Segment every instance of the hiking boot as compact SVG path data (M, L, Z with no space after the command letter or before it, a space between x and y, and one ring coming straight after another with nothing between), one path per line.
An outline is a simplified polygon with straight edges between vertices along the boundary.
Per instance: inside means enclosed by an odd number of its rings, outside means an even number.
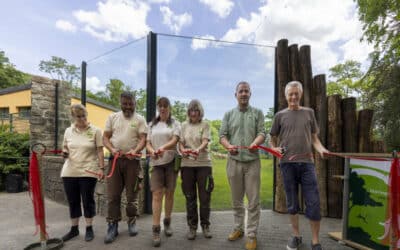
M79 235L79 232L78 225L74 226L71 226L71 228L69 232L62 237L62 240L65 242Z
M152 229L153 233L153 246L156 247L160 247L161 243L160 233L161 229L160 225L153 225Z
M245 247L246 249L247 250L256 250L257 246L257 241L256 237L248 237L246 243Z
M116 238L118 235L118 222L111 222L108 224L108 228L107 233L105 237L104 242L106 244L112 243Z
M242 230L236 229L231 233L229 234L228 239L230 241L235 241L243 237L244 233Z
M314 246L311 242L311 246L312 250L322 250L322 247L320 243L314 244Z
M136 236L138 233L137 226L136 228L136 223L128 223L128 231L130 236Z
M171 225L171 218L164 218L163 225L164 223L164 234L168 237L172 236L173 234L173 232L170 225Z
M298 248L302 243L302 238L300 237L295 236L291 236L288 240L287 246L287 250L298 250Z
M196 237L197 230L194 228L190 227L188 232L187 235L187 239L190 240L194 240Z
M203 228L202 226L202 231L205 238L212 238L212 235L210 231L209 226L204 226Z
M92 226L87 226L86 229L85 237L85 241L87 241L88 242L93 240L94 239L94 235L93 228Z

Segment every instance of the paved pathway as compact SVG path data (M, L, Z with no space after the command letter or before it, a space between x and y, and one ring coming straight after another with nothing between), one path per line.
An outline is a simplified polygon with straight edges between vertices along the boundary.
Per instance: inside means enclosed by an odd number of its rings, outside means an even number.
M22 249L32 243L38 241L38 236L32 235L35 231L31 202L27 192L15 194L0 193L0 250ZM205 239L199 230L197 239L193 241L186 240L185 236L187 229L185 218L185 213L173 213L173 223L174 235L169 238L162 236L162 246L158 249L175 250L199 250L244 249L245 240L244 238L236 242L228 242L226 238L232 227L233 218L231 211L225 212L212 212L211 219L212 230L214 237L210 239ZM151 246L151 216L145 215L138 220L139 234L135 237L128 236L126 223L120 222L120 234L114 243L107 245L103 243L104 235L106 231L105 217L96 216L94 224L95 239L88 243L84 241L84 224L80 226L81 235L65 244L62 249L74 250L79 249L123 249L152 250L156 249ZM262 210L260 225L258 236L258 250L272 249L285 249L286 241L291 232L286 216L269 210ZM68 209L65 205L59 204L50 200L46 200L46 214L49 238L60 238L69 228ZM327 232L340 231L341 227L341 220L333 219L323 219L321 233L321 241L325 250L351 249L329 238ZM304 243L300 250L310 249L310 228L301 215L301 229L304 233Z

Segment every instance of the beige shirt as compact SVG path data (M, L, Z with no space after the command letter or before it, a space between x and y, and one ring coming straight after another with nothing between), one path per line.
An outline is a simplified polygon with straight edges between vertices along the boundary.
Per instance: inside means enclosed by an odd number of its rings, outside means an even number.
M151 143L154 149L157 150L162 146L172 139L175 134L179 139L180 131L180 124L177 120L173 120L172 124L168 125L164 122L159 122L155 125L149 124L149 132L147 136L147 140ZM164 152L163 156L156 159L150 158L150 166L157 166L169 163L174 159L177 150L168 150Z
M182 125L180 141L184 146L186 148L195 150L195 149L199 148L202 143L203 139L210 140L211 135L209 123L202 121L199 123L193 124L186 121ZM212 166L209 151L207 147L205 150L201 151L196 159L189 158L185 157L182 160L182 167L189 167Z
M102 139L102 135L101 130L96 127L90 124L87 129L83 131L76 128L74 124L71 127L67 128L64 135L63 146L63 151L68 151L69 155L65 162L61 171L61 177L97 177L94 175L86 172L85 170L89 170L93 172L99 172L99 161L97 153L97 148L103 146Z
M147 125L145 119L140 115L135 112L131 118L125 118L121 110L110 115L106 121L105 130L107 132L112 132L112 137L111 135L110 141L115 148L120 150L124 153L126 153L137 146L139 141L141 133L147 134Z

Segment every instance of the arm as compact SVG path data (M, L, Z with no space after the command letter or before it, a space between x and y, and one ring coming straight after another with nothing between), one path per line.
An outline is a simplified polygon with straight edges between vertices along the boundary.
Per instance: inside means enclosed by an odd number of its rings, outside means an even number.
M270 142L271 149L272 149L282 154L282 148L278 146L278 137L276 136L271 135Z
M225 136L224 136L220 138L220 144L223 145L226 150L228 150L228 152L232 155L237 155L239 153L237 149L233 147L235 146L233 145L231 145Z
M142 151L143 149L146 145L146 136L148 136L144 133L140 133L142 134L139 134L139 140L135 148L133 148L128 152L126 153L129 155L129 154L133 155L138 154L138 152ZM128 159L134 158L137 156L126 156L128 157Z
M256 132L257 136L249 146L250 147L249 150L250 152L254 153L258 152L258 149L253 147L263 144L265 140L265 131L264 120L264 116L261 110L258 112L257 125L257 130Z
M315 133L313 133L312 136L312 144L315 150L320 154L322 158L324 157L324 153L329 153L329 152L322 144L319 139L317 134Z
M104 168L105 170L104 161L104 153L102 145L101 147L97 147L97 154L99 162L99 167L101 176L104 176Z
M171 140L170 140L165 144L158 149L159 151L163 151L168 150L175 148L177 143L179 139L179 137L175 135L174 134Z
M103 144L111 153L113 155L117 154L119 151L118 149L114 148L114 147L111 142L110 139L112 136L112 132L110 131L104 131L103 136Z
M262 144L265 140L265 136L260 134L261 135L258 135L250 145L249 151L254 153L258 151L258 149L256 148L253 149L251 148Z

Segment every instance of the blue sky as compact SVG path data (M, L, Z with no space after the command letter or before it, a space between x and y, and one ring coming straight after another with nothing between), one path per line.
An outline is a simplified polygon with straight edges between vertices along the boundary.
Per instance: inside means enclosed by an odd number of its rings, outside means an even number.
M39 60L48 60L52 56L58 56L67 59L69 63L80 65L82 60L88 60L132 40L146 36L149 31L161 33L211 38L230 41L274 45L282 38L289 38L289 44L296 43L300 45L309 44L312 50L313 74L328 73L329 68L348 59L354 59L362 62L366 67L368 53L372 49L366 44L360 43L361 25L358 20L354 2L350 0L206 0L147 0L57 1L25 1L15 0L4 2L0 11L2 22L0 29L0 50L4 50L11 61L18 69L33 74L46 75L38 70ZM158 36L158 95L166 96L173 100L188 101L194 97L203 102L206 117L210 119L220 119L226 110L235 106L234 87L238 81L245 80L251 83L253 92L251 103L265 112L273 105L273 48L265 48L225 44ZM118 78L134 88L144 88L146 77L146 40L143 39L112 54L89 62L87 75L89 88L94 91L103 90L109 78Z

